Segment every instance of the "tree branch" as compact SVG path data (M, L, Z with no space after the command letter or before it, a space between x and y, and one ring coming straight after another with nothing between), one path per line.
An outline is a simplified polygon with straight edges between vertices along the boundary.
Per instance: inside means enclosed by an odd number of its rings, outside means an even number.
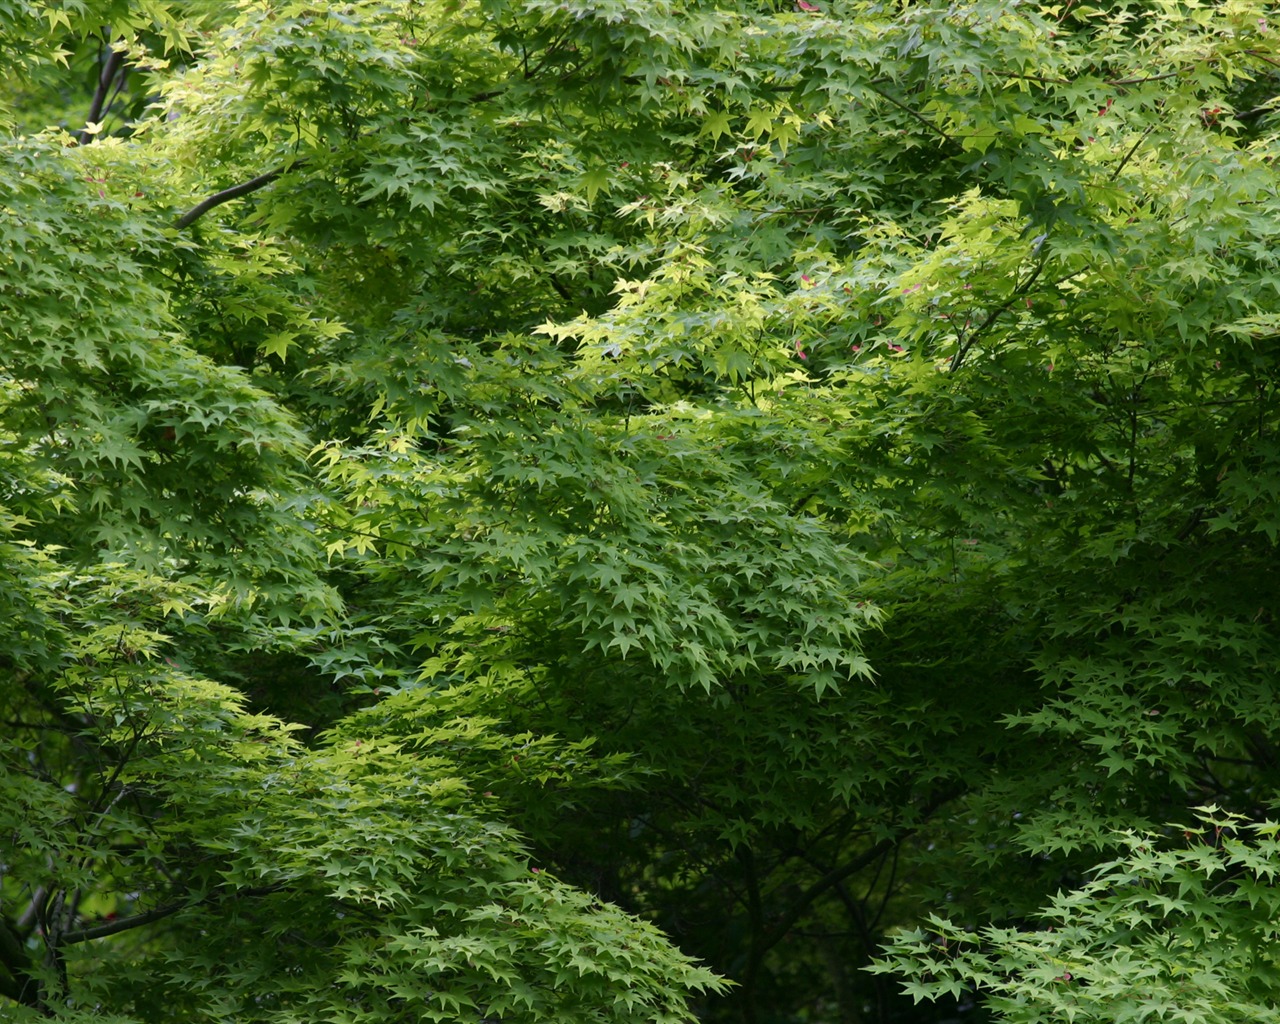
M253 193L269 185L287 170L305 166L307 159L300 159L285 167L280 167L257 176L247 181L215 193L199 203L176 220L174 225L177 230L185 229L217 206ZM467 98L467 104L475 104L483 102L502 94L505 89L494 89L473 94Z
M958 347L950 363L949 372L956 373L969 352L977 342L1014 303L1017 299L1026 293L1039 277L1045 266L1046 256L1042 256L1025 280L1015 284L1014 288L1004 301L992 310L980 325L965 337Z
M21 1004L26 1004L25 993L25 986L12 978L0 974L0 997L4 997Z
M30 957L22 942L22 937L7 918L0 917L0 963L9 977L0 972L0 995L24 1005L35 1006L39 1001L39 986L31 976L32 964Z
M1127 151L1110 176L1109 181L1115 181L1129 161L1135 154L1144 141L1150 136L1156 125L1149 125L1140 135L1131 148Z
M261 189L275 181L287 168L281 167L265 173L240 184L227 188L208 197L179 218L175 223L175 228L179 230L184 229L216 207L232 200L248 195ZM292 166L301 166L301 161Z
M196 904L186 903L168 904L154 910L107 922L97 926L67 931L60 936L62 945L69 945L104 937L152 923L173 915Z
M929 130L948 142L956 141L949 133L935 124L923 115L872 84L870 87L872 91L903 111L916 120Z
M918 830L919 825L905 830L895 837L883 839L854 859L830 871L807 889L793 905L776 922L773 927L760 941L758 949L760 958L782 940L819 896L841 883L846 879L882 857ZM963 787L957 787L945 791L932 799L921 810L921 821L926 820L941 807L964 792Z
M63 932L60 938L61 945L70 945L105 937L162 920L181 911L213 901L218 898L212 895L192 901L171 903L153 910L89 927ZM279 891L280 886L267 886L247 889L228 894L226 898L251 898Z
M125 53L121 50L116 50L108 43L110 51L101 71L86 121L86 128L79 133L78 140L79 144L84 145L92 141L94 136L88 129L88 125L100 122L113 84L122 71Z

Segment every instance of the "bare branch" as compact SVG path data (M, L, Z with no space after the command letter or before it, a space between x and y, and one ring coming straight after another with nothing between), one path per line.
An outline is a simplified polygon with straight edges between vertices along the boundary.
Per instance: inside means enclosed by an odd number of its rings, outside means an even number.
M19 933L7 918L0 916L0 995L25 1005L34 1006L39 1002L39 987L32 978L32 962Z
M66 931L60 937L61 944L69 945L104 937L152 923L173 915L193 905L192 903L182 902L159 907L154 910L110 921L91 927Z
M146 912L84 928L62 932L59 943L65 946L101 938L150 924L191 908L211 903L223 902L231 899L252 898L280 891L281 886L261 886L224 894L215 894L191 900L174 902Z
M1171 72L1155 75L1105 80L1105 84L1118 87L1122 87L1177 78L1186 73L1184 70Z
M769 931L760 939L757 954L761 957L780 942L800 919L817 898L849 877L884 857L919 829L920 823L903 830L895 837L883 839L852 860L830 871L807 889L786 912L775 918ZM964 793L964 789L958 786L937 794L920 809L921 824L943 806Z
M214 208L225 203L260 190L275 181L287 168L281 167L265 173L240 184L227 188L208 197L179 218L175 223L175 227L180 230L186 228ZM292 165L300 166L301 162Z
M100 122L113 85L123 70L124 51L115 49L108 43L109 54L104 62L86 121L86 128L79 133L78 140L82 146L93 141L94 135L88 129L89 124Z
M26 1004L26 987L10 977L0 974L0 996L7 998L15 1002Z
M951 135L917 111L906 105L884 91L871 85L872 91L903 111L916 120L929 130L948 142L956 141Z
M958 347L950 363L949 372L956 372L976 343L1014 303L1020 297L1024 295L1039 277L1045 267L1046 255L1041 257L1026 279L1016 285L1003 302L992 310L980 325L965 337Z
M1129 161L1135 154L1144 141L1148 138L1155 128L1155 125L1149 125L1140 135L1133 145L1125 154L1112 173L1109 180L1115 181Z
M264 173L240 184L227 188L208 197L177 219L174 226L179 230L185 229L217 206L253 193L267 186L288 170L305 166L308 160L300 159L287 166L283 166ZM502 94L503 88L475 93L467 98L467 104L475 104L483 102Z

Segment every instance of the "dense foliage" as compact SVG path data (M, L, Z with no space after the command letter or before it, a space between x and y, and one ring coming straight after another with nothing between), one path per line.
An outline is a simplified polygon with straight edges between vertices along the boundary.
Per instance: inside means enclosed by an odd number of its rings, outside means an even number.
M239 0L0 0L0 660L0 1016L131 1022L676 1021L804 1022L1272 1020L1277 999L1277 543L1280 537L1279 23L1261 0L873 2L869 0Z

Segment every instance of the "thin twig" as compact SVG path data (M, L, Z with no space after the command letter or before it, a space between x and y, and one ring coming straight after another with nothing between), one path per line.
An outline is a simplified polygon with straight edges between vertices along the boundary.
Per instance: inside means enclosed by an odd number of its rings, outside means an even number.
M1158 75L1117 79L1101 79L1102 84L1113 87L1124 87L1179 77L1185 71L1175 71ZM1031 74L1008 72L997 72L997 76L1006 79L1031 81L1046 84L1073 85L1078 84L1071 79L1050 77Z
M1124 79L1104 80L1105 84L1113 86L1121 87L1176 78L1186 73L1180 70L1157 75Z
M1129 161L1135 154L1139 148L1155 129L1155 125L1149 125L1140 135L1133 145L1120 161L1110 176L1109 181L1115 181Z
M1280 63L1273 59L1265 56L1257 51L1252 49L1247 49L1244 52L1264 62L1280 68Z
M949 142L955 141L951 135L918 112L880 89L871 86L872 91L914 118L930 130Z
M1042 256L1038 263L1025 280L1017 284L1006 299L989 313L982 323L967 336L958 348L950 363L949 372L956 372L977 341L990 329L1001 315L1009 309L1018 298L1024 295L1039 277L1044 268L1046 257Z
M757 955L761 958L782 940L818 897L847 878L883 857L897 845L916 833L924 822L943 806L964 793L963 787L956 786L935 796L921 808L921 823L903 830L896 837L883 839L858 856L826 874L807 889L786 912L771 919L771 929L759 940Z

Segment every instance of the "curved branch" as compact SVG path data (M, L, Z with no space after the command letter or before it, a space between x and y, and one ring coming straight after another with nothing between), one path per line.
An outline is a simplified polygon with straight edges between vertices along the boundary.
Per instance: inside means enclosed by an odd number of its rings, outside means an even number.
M286 167L280 167L237 185L227 188L208 197L179 218L175 223L175 228L180 230L189 226L217 206L260 190L274 181L285 171ZM301 162L291 165L300 166Z
M110 921L100 925L64 932L61 936L61 943L65 946L104 937L151 923L173 915L194 904L183 902L168 905L146 912Z
M63 932L60 937L61 945L66 946L105 937L162 920L182 911L211 903L221 903L232 899L255 898L280 891L282 887L278 885L268 885L222 894L215 893L201 898L170 903L152 910L88 927Z

